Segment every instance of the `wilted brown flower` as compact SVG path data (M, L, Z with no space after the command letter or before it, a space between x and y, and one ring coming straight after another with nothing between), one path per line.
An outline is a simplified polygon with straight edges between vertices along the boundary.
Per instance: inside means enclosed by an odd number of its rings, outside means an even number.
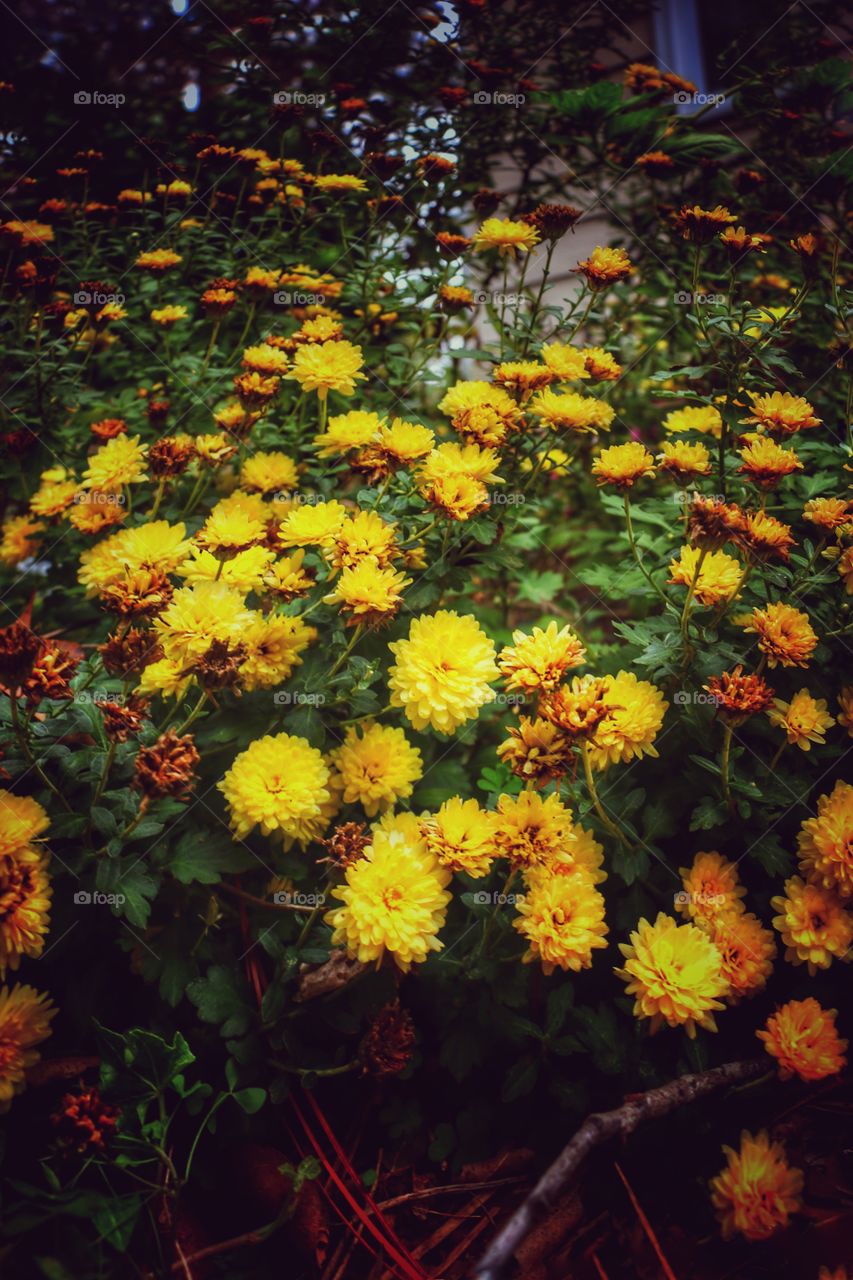
M598 724L608 713L609 709L604 699L607 691L606 681L599 677L588 675L573 678L570 684L564 684L540 699L540 713L571 740L588 739L593 735Z
M741 724L750 716L765 710L772 704L774 691L759 674L743 674L743 668L740 663L730 672L724 672L720 675L711 677L704 688L713 697L720 717L733 726Z
M162 658L163 652L153 633L130 627L123 635L115 634L98 647L106 672L124 677L132 674L139 675L145 666Z
M338 867L344 869L360 858L364 850L372 840L365 823L351 821L336 826L330 836L318 842L325 848L329 859Z
M154 615L162 611L170 601L173 593L173 587L167 575L157 568L141 568L132 572L126 572L124 579L106 585L99 591L102 608L124 617Z
M140 749L135 762L133 785L150 798L169 796L179 799L187 799L196 781L194 771L200 758L191 735L180 736L172 729L165 731L152 745Z
M448 232L439 232L436 237L439 248L446 257L453 258L460 256L469 249L472 243L471 238Z
M582 211L569 205L541 203L529 213L522 216L523 221L536 228L543 240L555 242L572 229L582 215Z
M724 502L718 499L697 496L689 508L687 527L687 536L691 544L710 550L721 547L730 541L737 540L745 528L745 516L736 504Z
M41 651L43 642L24 622L16 621L0 630L0 682L12 692L24 683L31 673L33 666Z
M276 376L266 377L256 372L245 372L234 377L233 386L243 407L250 410L265 408L278 393L280 385L280 378Z
M22 686L22 691L31 705L36 705L44 698L55 701L72 698L73 694L69 683L81 659L69 652L67 648L52 640L48 640L44 644L34 663L31 673Z
M172 477L183 473L192 458L194 450L191 440L183 440L177 437L165 437L150 445L148 460L152 475L156 477Z
M573 765L572 744L556 725L543 718L532 719L522 715L517 726L508 727L508 738L497 747L497 754L500 760L510 768L515 775L540 786L564 775Z
M415 1028L410 1014L400 1006L399 1001L394 1001L379 1011L372 1020L359 1046L358 1058L364 1074L384 1078L399 1074L410 1063L415 1043Z
M233 687L239 681L239 670L245 656L245 646L241 644L231 644L227 641L214 640L205 653L193 664L192 671L204 689L211 690Z
M66 1093L51 1116L51 1122L56 1127L59 1145L68 1153L72 1152L81 1156L91 1156L103 1150L105 1143L114 1133L120 1112L119 1108L103 1101L97 1088L84 1088L81 1081L79 1091Z
M149 708L149 700L132 694L124 703L113 701L102 701L98 705L103 717L105 733L111 741L121 743L126 741L131 736L139 733L147 716Z

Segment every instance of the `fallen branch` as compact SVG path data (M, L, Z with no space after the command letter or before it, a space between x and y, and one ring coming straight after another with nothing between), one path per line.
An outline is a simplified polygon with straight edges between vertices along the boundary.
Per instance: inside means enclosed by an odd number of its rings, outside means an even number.
M685 1075L658 1088L631 1097L620 1108L590 1115L493 1240L472 1273L472 1280L500 1280L519 1245L539 1217L551 1207L559 1193L587 1156L595 1147L615 1136L626 1137L647 1120L661 1117L724 1086L738 1084L757 1078L768 1071L768 1063L766 1057L727 1064L701 1073Z

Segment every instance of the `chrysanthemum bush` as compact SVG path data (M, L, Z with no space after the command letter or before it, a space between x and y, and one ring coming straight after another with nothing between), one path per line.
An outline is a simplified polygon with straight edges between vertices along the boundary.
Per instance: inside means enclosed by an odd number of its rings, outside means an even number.
M529 96L530 128L576 146L587 177L606 161L618 234L552 277L593 194L579 178L571 201L532 177L516 199L483 189L471 204L453 152L369 151L357 131L326 160L309 148L305 121L287 105L273 108L274 145L188 141L172 166L141 158L137 186L115 191L97 150L67 158L80 188L22 184L4 226L6 342L14 370L2 444L9 494L0 551L7 574L0 648L4 750L0 816L0 1100L37 1116L51 1079L75 1077L100 1057L100 1084L61 1099L55 1136L40 1138L47 1177L20 1183L25 1215L80 1193L107 1247L153 1258L147 1188L180 1205L218 1134L258 1134L322 1077L347 1076L349 1106L369 1105L368 1075L384 1079L374 1137L426 1162L456 1161L573 1126L594 1104L720 1062L765 1054L768 1078L826 1081L846 1066L841 1003L853 941L853 666L849 327L841 171L788 209L774 169L673 109L675 82L636 64L618 81ZM724 1235L766 1240L803 1207L804 1177L764 1130L691 1164L697 1221L715 1209ZM813 129L826 128L846 80L827 62L810 72L825 90ZM714 1140L739 1141L720 1121Z

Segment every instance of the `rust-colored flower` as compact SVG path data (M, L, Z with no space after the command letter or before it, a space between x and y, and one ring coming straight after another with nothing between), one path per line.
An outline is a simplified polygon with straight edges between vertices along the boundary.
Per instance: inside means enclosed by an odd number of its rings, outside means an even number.
M137 735L142 728L145 720L148 716L149 700L132 694L125 702L107 701L98 703L104 722L104 730L108 738L113 742L122 743L127 741L129 737Z
M280 387L280 378L276 376L266 377L256 372L246 372L234 377L233 386L241 403L245 409L257 410L266 408L277 394Z
M59 1145L67 1152L83 1156L91 1156L103 1150L108 1139L114 1134L120 1112L119 1108L103 1101L97 1087L85 1088L81 1084L78 1091L65 1094L51 1117L51 1122L56 1127Z
M139 675L146 665L159 660L163 655L162 649L153 633L136 628L130 628L121 635L117 633L109 637L105 643L98 646L105 669L111 674L123 676Z
M233 687L240 679L240 667L246 656L246 645L218 639L212 642L206 652L193 664L192 672L205 689L214 690Z
M155 615L161 612L170 601L173 593L173 586L167 575L157 568L141 568L126 572L123 578L102 587L99 592L102 607L123 617L138 617Z
M738 544L753 559L766 562L772 559L779 559L786 562L790 559L790 550L795 544L790 526L762 511L748 512L744 518L744 527L738 538Z
M67 647L53 640L47 640L43 645L32 668L30 675L23 684L22 691L30 705L36 705L44 698L56 701L72 698L70 682L81 660L79 656L75 656Z
M724 672L717 676L712 676L704 687L715 701L720 717L733 726L741 725L749 716L765 711L773 702L774 691L759 674L743 674L742 664L738 664L731 672Z
M192 735L179 735L172 729L166 731L151 745L140 749L135 762L133 785L151 799L168 796L182 800L187 799L195 784L196 779L194 771L200 760Z
M415 1027L410 1015L396 1000L379 1011L372 1020L359 1046L358 1057L363 1073L381 1079L396 1075L403 1071L410 1062L415 1044Z
M675 227L681 234L684 239L697 244L707 243L728 224L734 223L737 219L726 207L718 205L712 209L706 210L697 205L689 206L684 204L673 219Z
M530 212L522 216L522 220L535 227L544 241L555 242L572 229L582 216L582 211L569 205L541 203Z
M233 289L217 287L217 288L210 287L201 294L199 302L204 313L208 318L220 319L227 314L234 306L237 300L237 294Z
M571 741L592 738L598 725L608 713L609 708L605 700L607 685L603 678L588 675L573 678L570 684L561 685L540 700L540 712Z
M336 826L329 837L318 841L327 852L328 859L337 867L345 869L362 856L364 850L371 842L372 837L365 823L351 821Z
M152 475L159 478L177 476L185 471L194 454L194 446L189 438L182 439L178 437L165 437L152 444L149 451L148 460Z
M687 536L691 544L710 550L718 548L733 540L737 540L744 528L745 518L743 513L737 505L716 499L697 496L691 505L688 513Z
M0 629L0 681L7 688L14 691L27 680L42 649L43 641L23 622L17 621Z
M522 716L517 726L509 726L507 730L508 736L497 748L498 758L511 769L515 775L539 787L562 776L572 768L574 760L571 742L556 725L547 719Z
M461 235L448 232L439 232L436 236L436 240L442 253L449 258L454 258L460 256L470 248L472 243L471 239Z

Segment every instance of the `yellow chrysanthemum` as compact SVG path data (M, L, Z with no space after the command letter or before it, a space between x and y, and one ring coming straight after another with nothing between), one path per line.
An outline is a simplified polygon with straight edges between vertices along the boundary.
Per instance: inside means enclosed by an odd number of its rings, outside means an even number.
M258 452L245 459L242 465L240 475L240 483L247 491L265 494L280 491L288 492L296 488L298 481L298 468L296 462L287 455L279 451Z
M423 838L428 848L441 864L453 871L461 871L477 879L488 873L496 855L494 815L482 809L475 799L464 800L455 796L442 804L434 815L427 815L422 819L421 828Z
M397 417L390 425L382 424L379 428L373 447L391 466L407 466L425 457L432 452L435 442L434 433L424 425L405 421Z
M335 499L313 503L304 503L288 513L281 525L278 534L278 542L285 547L292 547L317 545L323 547L331 546L339 530L347 517L347 509Z
M746 424L760 425L771 434L783 436L791 435L805 429L817 427L821 424L821 420L815 416L812 406L805 398L786 392L776 392L765 394L748 393L751 401L752 415L742 420Z
M803 511L804 519L828 531L833 531L853 523L853 513L850 502L846 499L831 497L813 499L805 503Z
M506 362L499 364L494 371L495 384L520 397L520 402L524 403L532 392L543 388L557 380L557 373L548 366L532 360Z
M609 929L604 918L604 899L589 877L580 870L571 874L543 877L532 884L518 903L518 915L512 926L528 941L528 949L522 958L524 964L540 959L545 974L550 975L557 967L575 972L591 967L594 950L607 947L605 936Z
M591 379L596 382L607 381L616 381L622 374L622 368L611 353L600 347L584 347L580 353L584 360L585 367Z
M779 665L785 667L806 667L819 640L805 613L785 603L777 602L753 610L744 623L745 630L758 635L758 647L767 657L768 664L772 669Z
M453 418L458 414L475 407L491 407L501 413L516 413L516 406L510 395L504 390L484 381L473 380L458 382L448 390L438 404L438 411Z
M588 379L590 374L586 358L593 348L583 351L569 345L556 342L544 344L541 351L541 359L559 382Z
M722 973L722 960L719 952L703 930L691 923L679 925L669 916L659 913L654 924L641 918L637 930L630 935L630 944L620 944L620 950L625 958L624 967L615 971L627 984L627 994L635 996L634 1014L637 1018L651 1018L650 1030L654 1034L665 1021L672 1028L683 1024L689 1037L695 1037L697 1025L715 1032L714 1011L724 1008L720 998L727 993L727 983Z
M154 521L117 532L84 551L80 557L79 582L90 591L99 591L112 583L120 581L126 572L155 569L165 574L174 572L187 555L191 544L185 538L185 527L182 522L172 526L166 521Z
M476 249L482 251L497 249L501 256L515 257L517 253L526 253L536 246L540 239L538 231L530 224L505 218L490 217L486 219L477 230L473 238L473 244Z
M583 275L592 289L598 291L627 278L633 270L633 264L624 249L595 246L588 259L579 261L575 270Z
M37 517L51 517L62 513L74 502L80 488L79 483L71 472L63 467L55 467L41 474L39 488L30 500L30 510Z
M601 770L612 764L629 762L647 755L658 756L654 743L669 705L661 692L654 684L639 679L631 672L621 671L616 675L603 676L604 691L602 700L606 713L599 722L590 741L591 762L594 768Z
M818 797L818 815L803 822L798 838L799 855L802 868L808 877L828 889L833 889L846 899L853 898L853 785L838 779L831 793Z
M581 433L607 429L615 416L613 408L605 402L576 392L556 392L548 387L533 397L529 405L529 411L541 419L542 423L557 431L569 430Z
M550 868L566 855L571 856L575 835L571 815L554 792L544 797L536 791L523 791L518 796L500 795L495 810L495 843L500 856L507 858L514 868L544 867Z
M345 884L332 892L344 904L327 912L326 920L333 929L332 945L345 947L348 954L365 963L374 962L379 966L387 950L400 970L408 971L412 964L424 962L431 953L443 948L438 934L443 925L451 896L446 887L451 877L451 871L441 866L422 839L398 829L375 830L372 842L358 859L347 868Z
M267 536L268 514L258 515L239 506L223 503L216 505L211 511L202 527L195 536L199 545L209 550L231 553L244 550L265 541Z
M312 185L314 189L322 192L345 193L354 193L361 192L367 189L367 182L356 175L348 174L320 174L313 177Z
M0 563L10 567L15 567L24 560L37 553L41 540L36 536L45 530L45 525L41 522L33 519L28 515L7 518L2 524L2 537L0 537Z
M384 568L398 553L396 538L396 524L386 521L375 511L359 510L343 521L337 530L326 554L330 565L335 570L353 567L365 559L371 559Z
M793 450L786 450L771 439L760 436L750 441L740 452L742 464L738 469L739 473L745 474L752 482L764 489L774 488L786 476L803 469L803 463Z
M653 457L640 442L632 441L604 448L594 461L591 468L597 479L598 485L611 484L623 491L630 488L639 480L654 473L655 467Z
M683 890L675 894L675 906L678 911L697 923L711 921L723 913L741 912L745 909L741 900L747 891L738 881L736 866L716 851L696 853L692 866L679 868L679 874L682 879Z
M192 681L192 676L184 674L184 664L167 658L163 658L144 666L135 692L143 696L159 695L165 697L178 697L183 695Z
M202 581L176 590L170 602L154 622L154 629L166 657L176 664L191 667L204 656L214 641L235 644L242 642L244 631L254 622L255 614L244 606L242 593L222 582Z
M688 587L695 582L694 597L699 603L708 607L712 607L734 598L740 585L743 571L740 561L723 551L709 551L705 553L697 576L697 569L702 551L697 546L685 545L680 550L679 557L670 562L670 582Z
M0 991L0 1113L7 1112L14 1097L22 1092L26 1085L26 1073L41 1057L35 1047L50 1035L50 1022L57 1012L47 993L39 993L30 986L16 984L11 990L4 986Z
M348 396L354 395L356 382L365 380L366 375L360 372L363 364L362 349L346 341L330 341L322 343L304 345L299 348L294 358L292 369L288 377L297 381L304 392L316 391L320 400L325 399L330 390Z
M83 475L83 487L105 493L114 493L126 485L146 479L145 461L149 446L141 444L139 436L132 437L122 434L108 441L91 456L88 467Z
M135 259L135 265L139 268L157 274L164 272L177 265L182 261L182 256L169 249L158 249L141 253Z
M853 737L853 686L845 686L840 692L837 699L841 712L837 717L837 723L843 728L847 730L849 736Z
M763 990L773 970L773 960L776 950L774 935L762 923L756 915L739 910L735 911L725 909L703 926L722 957L722 973L729 986L727 1001L734 1004Z
M313 578L304 568L305 551L300 549L291 554L275 561L264 575L263 586L267 592L286 602L305 594L310 590L313 584Z
M724 1240L738 1233L752 1241L766 1240L778 1229L788 1227L790 1215L801 1209L802 1172L788 1165L781 1143L770 1143L767 1133L762 1131L755 1137L744 1130L738 1152L727 1146L722 1147L728 1164L710 1183L712 1203L719 1219Z
M766 1028L755 1033L763 1043L768 1053L778 1060L780 1078L787 1079L795 1075L805 1081L817 1081L838 1073L846 1066L845 1052L848 1042L839 1036L835 1024L837 1010L824 1010L816 999L809 997L803 1000L793 1000L785 1004L767 1019Z
M25 848L12 855L0 856L0 976L4 976L7 968L17 970L21 957L36 958L41 954L49 924L51 889L44 855L37 850Z
M514 631L511 645L504 647L498 658L498 664L507 689L519 689L529 693L552 690L560 683L567 670L584 665L587 652L573 629L567 625L560 628L554 620L544 629L535 626L529 636L522 630Z
M280 614L256 615L241 631L238 642L246 648L239 670L240 684L246 691L277 686L287 680L302 661L301 654L317 636L317 631L297 617L290 617Z
M692 430L719 438L722 431L722 418L719 411L715 407L706 405L686 406L681 409L670 411L663 420L664 430L675 434L684 433Z
M663 442L661 453L658 457L659 469L680 479L685 479L695 476L703 476L711 473L711 460L709 450L701 443L691 444L683 441Z
M244 349L241 361L242 368L265 375L285 375L289 362L286 353L267 343L261 343Z
M372 627L378 627L391 620L400 607L403 593L412 580L389 566L382 566L374 558L364 558L344 570L336 581L334 591L324 597L324 603L336 604L348 615L350 626L362 623Z
M257 825L266 836L279 831L287 846L297 840L304 844L318 835L318 822L331 799L328 787L329 769L321 753L302 738L282 733L257 739L237 757L217 788L224 796L228 806L231 825L236 837L241 840Z
M464 721L477 717L480 707L492 701L494 695L489 683L498 677L493 641L482 631L475 617L442 610L433 615L423 615L413 620L407 637L388 645L396 660L389 673L389 686L392 706L402 707L407 717L416 729L422 730L429 726L441 733L452 734Z
M373 723L364 723L360 733L358 725L347 727L344 743L329 754L329 761L333 770L330 786L341 793L344 803L361 805L369 818L392 807L399 800L408 799L424 768L420 751L409 742L402 729Z
M169 328L178 322L187 318L188 314L188 310L186 306L180 305L168 305L163 307L153 309L150 314L150 318L154 323L159 325L164 328Z
M345 413L331 416L328 420L325 431L315 436L313 443L320 457L329 457L346 454L352 450L364 447L376 437L385 420L376 413L360 410L351 410Z
M807 964L812 977L820 969L828 969L833 959L848 959L853 937L853 918L833 891L818 884L805 882L796 875L785 882L785 896L777 895L771 899L771 905L779 914L773 918L773 925L780 934L786 947L785 959L793 964Z
M794 695L789 703L779 698L774 699L772 707L766 712L772 725L785 731L788 743L795 744L805 751L810 750L812 743L825 744L825 732L834 725L834 717L827 713L827 701L822 699L816 700L804 687Z
M0 790L0 857L13 857L25 850L47 830L50 820L45 810L36 800L28 796L18 796L6 790Z

